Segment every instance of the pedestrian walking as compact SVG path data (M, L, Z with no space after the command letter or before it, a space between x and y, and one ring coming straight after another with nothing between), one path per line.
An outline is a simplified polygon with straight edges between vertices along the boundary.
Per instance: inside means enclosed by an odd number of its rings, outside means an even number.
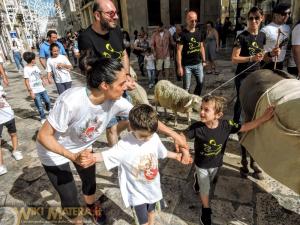
M246 132L256 128L273 117L273 107L268 108L260 118L244 124L237 124L232 120L223 120L222 118L225 105L225 100L223 97L208 95L202 99L200 115L200 121L193 124L185 131L185 136L190 139L194 139L195 159L194 157L195 169L195 176L194 189L196 193L199 193L199 198L202 205L201 224L206 225L211 225L211 216L212 212L210 206L210 196L211 184L223 162L223 158L225 151L227 141L231 133Z
M12 146L12 150L11 154L14 159L18 161L24 158L21 151L17 150L18 144L17 131L14 116L14 112L9 104L6 99L6 95L4 91L2 86L0 84L0 175L3 175L7 173L7 169L5 165L4 164L3 157L3 153L1 148L2 136L2 132L4 127L6 127L11 139Z
M165 30L163 23L161 22L157 25L159 26L156 32L154 32L151 38L151 46L153 50L154 56L156 60L156 71L157 69L156 83L159 79L160 75L161 75L163 70L164 70L164 79L169 79L170 71L170 46L173 45L175 46L175 44L170 33L166 28Z
M206 28L207 28L206 32L205 47L206 53L207 67L206 74L210 74L219 75L219 73L216 69L216 62L215 64L216 56L216 52L220 51L219 50L219 38L217 30L215 29L212 21L208 21L206 24Z
M263 67L265 69L269 69L273 70L275 68L274 66L276 63L276 68L282 70L284 62L289 38L291 31L290 27L286 23L288 19L291 14L290 4L286 3L280 3L274 7L273 11L273 15L272 22L266 26L261 29L261 33L262 32L266 34L266 42L264 46L264 50L269 53L275 47L280 47L281 51L280 55L272 58L270 62L264 64Z
M24 78L25 86L31 98L33 99L36 106L38 110L40 116L40 120L42 124L46 121L46 115L44 111L44 108L43 103L44 101L46 111L50 111L51 102L46 90L43 85L46 83L46 76L44 77L43 78L40 70L36 65L35 57L36 59L35 53L31 52L26 52L22 55L24 59L27 64L24 68Z
M85 161L89 167L89 161L100 162L104 161L107 171L117 166L120 174L119 181L122 198L126 207L131 207L132 209L136 225L148 224L149 225L154 225L155 217L155 212L164 208L164 203L160 181L160 175L158 167L158 159L169 158L181 162L182 157L182 153L176 153L167 150L156 133L158 125L158 116L154 109L150 106L145 104L141 104L132 108L129 114L129 120L131 131L119 141L117 145L108 150L101 153L96 153L86 152L82 154L80 160L84 165Z
M202 91L204 75L203 72L203 66L206 66L206 59L205 50L203 44L203 39L200 31L196 29L196 25L198 20L196 12L192 11L189 11L186 16L186 21L187 27L182 31L180 41L177 46L177 56L178 74L183 77L183 88L188 91L190 90L192 75L193 74L195 78L197 83L195 89L193 93L200 96Z
M50 49L51 57L47 59L47 68L46 70L48 74L48 82L51 83L52 77L55 81L55 82L57 89L59 95L63 93L67 89L71 88L72 82L71 76L69 72L73 67L72 66L72 65L66 56L59 54L59 46L57 43L53 43L50 45Z
M145 58L146 59L144 59L147 71L148 77L148 86L150 90L155 84L155 58L153 54L152 50L149 46L146 51Z
M260 62L270 60L274 56L278 56L280 52L280 48L273 48L271 52L264 53L264 46L266 42L266 36L264 32L259 31L260 25L263 19L263 12L260 8L256 7L252 7L249 11L247 17L248 22L247 29L237 36L236 41L235 39L232 55L232 62L237 64L236 75L240 75L234 79L237 97L234 107L234 114L233 119L235 123L241 123L241 112L242 110L240 100L240 88L243 81L250 73L256 70L260 69ZM245 148L241 146L242 153L242 157L241 162L242 166L240 170L242 177L247 177L249 172L248 167L247 153ZM263 179L262 172L259 168L256 163L250 155L250 165L254 172L254 177L258 179Z
M12 44L12 52L15 63L18 71L21 73L22 71L21 69L25 68L24 67L22 60L21 52L22 50L21 48L16 41L13 41Z
M48 40L41 43L40 47L39 56L39 60L44 69L46 69L47 65L46 64L48 58L51 57L50 49L50 45L53 43L54 43L58 44L59 48L59 53L62 55L66 55L66 52L64 46L58 40L57 42L58 37L57 36L57 32L53 30L49 30L47 33L47 38Z

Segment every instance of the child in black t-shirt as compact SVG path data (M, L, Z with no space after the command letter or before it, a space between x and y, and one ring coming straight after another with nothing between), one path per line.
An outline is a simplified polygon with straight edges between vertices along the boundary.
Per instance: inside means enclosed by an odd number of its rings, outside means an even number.
M200 188L200 199L202 203L202 210L201 221L203 225L211 225L211 210L209 207L209 198L210 184L217 172L218 168L222 166L225 149L228 138L231 133L244 132L257 128L258 126L272 118L274 107L269 107L261 117L257 119L242 125L234 123L232 120L221 120L223 112L225 101L224 97L213 96L209 95L204 97L202 101L200 113L200 121L193 124L185 131L185 136L191 139L195 138L194 146L195 152L195 156L194 160L196 169L195 177L196 181L194 187L195 191L198 192Z

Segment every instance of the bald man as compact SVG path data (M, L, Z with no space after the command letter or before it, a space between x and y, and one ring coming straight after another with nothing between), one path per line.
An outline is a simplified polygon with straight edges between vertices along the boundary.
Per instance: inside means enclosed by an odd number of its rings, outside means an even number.
M118 25L118 14L115 6L112 0L95 0L93 8L93 14L95 19L92 25L79 35L78 42L81 57L84 57L85 53L88 49L92 50L95 56L99 57L103 57L120 59L123 63L123 65L129 74L129 60L125 48L123 44L123 36L120 28Z
M205 52L203 44L203 39L202 39L200 31L196 29L196 26L198 21L196 12L192 11L189 11L186 16L186 29L183 30L180 35L180 39L177 46L177 71L178 75L183 77L183 88L190 92L191 78L192 73L195 77L197 85L193 93L200 96L201 94L203 83L204 74L203 73L203 68L206 64L205 59Z

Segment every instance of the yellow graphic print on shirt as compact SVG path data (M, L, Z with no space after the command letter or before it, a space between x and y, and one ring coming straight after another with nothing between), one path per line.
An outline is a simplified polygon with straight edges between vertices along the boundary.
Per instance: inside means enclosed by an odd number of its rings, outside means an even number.
M238 128L239 126L239 124L234 122L234 120L229 120L228 122L230 126L235 126L233 127Z
M158 174L158 162L157 158L154 154L150 153L151 154L144 155L140 157L137 161L136 165L133 166L133 173L135 177L139 180L146 182L150 182L154 180Z
M259 53L263 53L264 51L265 50L259 47L257 42L256 41L252 41L251 43L250 41L248 48L250 56L253 56Z
M108 58L112 58L121 59L123 56L123 51L115 51L111 45L112 44L108 43L105 45L106 51L105 49L102 53L103 57Z
M222 144L217 144L215 140L214 139L210 139L208 143L209 144L204 144L204 150L203 155L208 156L215 156L219 154L221 152L222 148Z
M189 48L187 52L187 54L191 54L196 52L200 52L200 42L197 42L195 38L193 36L190 40L189 44L188 42Z

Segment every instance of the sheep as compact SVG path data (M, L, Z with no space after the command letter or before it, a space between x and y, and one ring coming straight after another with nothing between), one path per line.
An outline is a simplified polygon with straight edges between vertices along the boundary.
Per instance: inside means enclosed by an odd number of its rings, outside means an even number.
M135 85L135 89L131 91L128 91L129 96L132 98L132 103L133 105L140 104L146 104L150 105L149 101L147 97L147 94L144 88L136 82Z
M149 100L148 102L147 94L145 90L142 86L137 83L137 76L133 68L130 65L130 73L131 77L135 80L135 89L127 92L132 99L132 103L133 105L140 104L146 104L150 105Z
M202 98L196 95L190 94L185 90L175 85L169 81L167 80L161 80L155 85L154 94L154 98L156 110L157 110L157 105L159 104L162 108L163 106L166 114L166 108L171 109L173 112L175 116L174 122L174 126L177 126L177 112L186 113L187 115L188 122L189 126L191 124L190 113L194 108L197 111L199 111L200 105Z

